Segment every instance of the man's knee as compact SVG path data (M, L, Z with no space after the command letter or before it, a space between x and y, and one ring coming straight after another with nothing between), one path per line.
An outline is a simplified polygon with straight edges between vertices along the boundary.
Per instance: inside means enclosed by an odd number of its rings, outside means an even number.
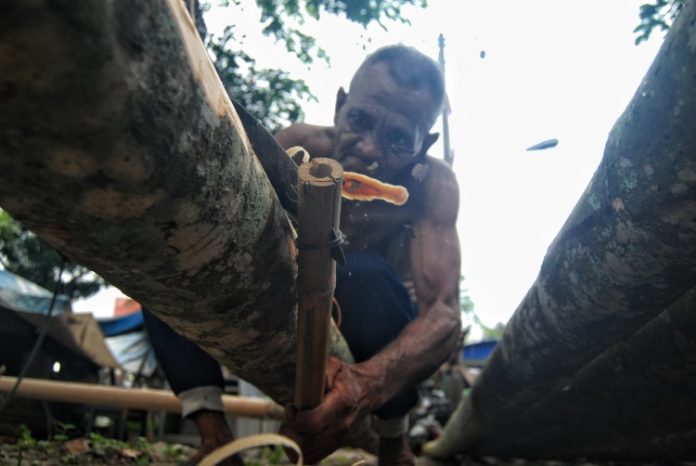
M415 318L416 312L405 287L398 276L378 253L371 251L348 254L346 266L339 268L337 274L336 297L342 309L342 319L341 330L356 358L359 361L369 358L397 337L408 323Z
M397 419L407 415L412 408L415 407L418 402L419 396L415 387L410 387L399 392L378 409L374 412L379 419L386 420Z

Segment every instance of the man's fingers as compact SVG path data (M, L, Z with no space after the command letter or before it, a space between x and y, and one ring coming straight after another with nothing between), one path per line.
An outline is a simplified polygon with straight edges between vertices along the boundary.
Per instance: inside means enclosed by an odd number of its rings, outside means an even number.
M302 439L300 438L291 430L284 424L281 424L279 431L279 434L289 438L297 443L302 450ZM295 450L284 446L283 448L287 457L292 463L296 463L298 459L298 455ZM304 449L303 452L304 455Z
M296 464L298 460L299 456L295 450L286 446L283 446L283 449L287 458L290 463ZM303 450L303 455L305 455L304 452Z
M319 436L312 439L307 439L304 445L301 446L305 462L305 464L315 464L322 460L338 449L341 445L341 443L337 441L335 437L329 436Z
M326 426L327 422L323 421L326 419L331 419L331 417L327 417L326 410L322 404L322 409L316 409L299 411L289 420L288 425L299 434L315 435L322 431Z
M285 419L288 426L299 434L308 434L315 435L325 430L330 430L335 421L345 414L346 406L342 402L338 390L332 390L326 394L325 398L322 403L318 407L311 409L298 411L286 410L286 415Z
M331 356L329 356L327 363L325 375L325 384L327 392L331 390L334 386L335 380L337 376L341 369L343 362L336 358Z
M289 426L282 424L279 430L279 434L286 436L296 442L301 448L303 455L305 464L315 464L333 452L342 445L335 436L328 432L324 432L317 435L301 435L294 431ZM284 450L289 460L293 463L297 461L297 455L294 450L284 447Z
M329 358L326 373L327 393L321 405L313 409L298 411L291 406L286 406L284 423L281 429L281 433L293 439L300 445L307 464L314 464L324 458L343 445L344 439L355 417L353 411L355 403L347 401L353 399L350 383L345 380L347 367L345 363L335 358ZM294 458L289 452L289 458Z
M287 421L293 419L296 414L298 411L296 407L290 403L289 403L284 406L284 419Z

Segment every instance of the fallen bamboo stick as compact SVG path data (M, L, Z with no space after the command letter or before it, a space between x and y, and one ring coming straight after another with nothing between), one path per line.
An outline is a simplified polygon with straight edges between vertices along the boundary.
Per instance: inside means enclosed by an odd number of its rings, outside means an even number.
M294 402L297 409L310 409L320 404L324 397L326 367L328 354L332 302L336 276L336 265L331 257L333 248L338 242L343 169L338 162L325 158L318 158L301 165L298 171L298 275L297 279L298 299L298 323L295 391Z
M108 406L155 411L181 412L181 402L171 391L158 389L146 389L126 388L82 383L53 381L31 378L23 378L15 397L98 406ZM284 409L269 399L259 399L227 395L222 396L226 414L244 417L254 417L278 419L282 419ZM0 380L0 394L8 394L16 382L16 377L2 376Z

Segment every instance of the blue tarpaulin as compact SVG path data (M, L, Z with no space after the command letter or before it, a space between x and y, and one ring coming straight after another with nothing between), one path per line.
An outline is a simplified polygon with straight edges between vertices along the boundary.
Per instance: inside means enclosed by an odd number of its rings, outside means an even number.
M462 356L463 360L467 365L476 366L482 366L493 351L497 344L497 340L484 340L479 342L465 345L462 351Z
M6 270L0 270L0 300L19 309L31 312L35 312L44 314L48 313L53 293L32 282L25 279ZM55 315L61 314L64 310L71 310L71 304L70 299L64 295L58 295L54 307L52 314Z
M98 321L103 332L106 337L111 337L143 329L144 324L141 310L127 315L108 319L99 319Z
M138 373L148 376L152 374L156 368L157 363L144 327L142 311L137 311L129 314L108 319L98 319L99 324L106 338L106 342L112 352L119 363L127 372Z

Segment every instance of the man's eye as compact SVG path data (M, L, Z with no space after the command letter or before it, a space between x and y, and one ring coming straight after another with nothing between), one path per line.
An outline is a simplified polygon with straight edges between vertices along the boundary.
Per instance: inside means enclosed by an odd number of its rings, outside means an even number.
M372 129L373 123L371 117L367 114L363 112L353 110L348 113L347 118L348 123L352 131L359 132Z
M413 149L413 140L410 136L405 133L401 131L392 131L387 134L387 141L390 146L398 147L405 149Z

